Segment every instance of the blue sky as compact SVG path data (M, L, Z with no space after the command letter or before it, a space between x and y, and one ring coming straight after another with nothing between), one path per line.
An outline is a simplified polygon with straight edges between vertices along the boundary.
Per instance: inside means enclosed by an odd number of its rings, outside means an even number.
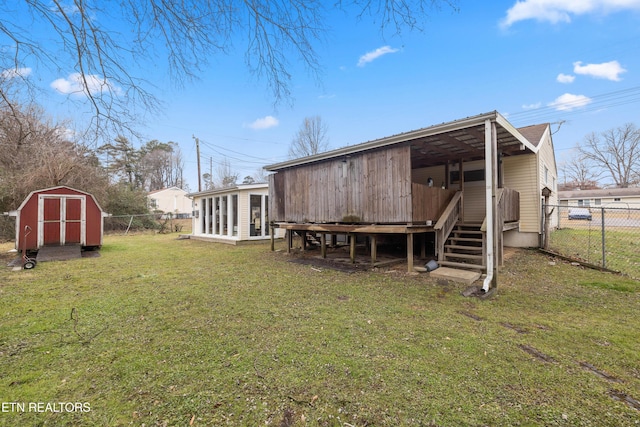
M191 190L197 190L195 136L201 140L201 158L204 171L226 158L241 178L255 173L261 166L286 160L290 143L305 117L318 115L327 126L330 148L337 148L495 110L506 116L517 127L548 122L565 121L553 137L558 163L569 157L573 147L589 133L603 131L630 122L640 125L640 0L502 0L487 2L459 0L459 13L446 9L434 11L423 32L404 32L401 37L381 34L371 19L359 21L340 12L329 13L327 39L316 45L323 69L319 83L294 61L291 101L275 106L265 81L256 80L245 68L242 45L228 55L212 57L208 71L197 81L176 89L162 73L154 82L166 107L164 115L151 119L143 131L149 138L179 143L186 161ZM64 92L71 75L62 73L49 84L54 99L58 91ZM61 101L47 104L56 117L66 111Z

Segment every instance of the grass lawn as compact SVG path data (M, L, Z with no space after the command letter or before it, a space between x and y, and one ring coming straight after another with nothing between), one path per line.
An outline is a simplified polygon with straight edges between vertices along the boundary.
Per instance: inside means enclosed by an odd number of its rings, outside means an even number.
M172 235L107 236L99 258L43 263L29 271L0 270L0 426L264 426L640 426L640 283L628 279L555 261L534 251L516 251L501 270L497 296L484 300L462 297L465 285L432 281L425 275L407 275L404 270L348 273L293 263L285 252L270 252L268 245L229 246L176 238ZM10 245L1 245L3 263Z

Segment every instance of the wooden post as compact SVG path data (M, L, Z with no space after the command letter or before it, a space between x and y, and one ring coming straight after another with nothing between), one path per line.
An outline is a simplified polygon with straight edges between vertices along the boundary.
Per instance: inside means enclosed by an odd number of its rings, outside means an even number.
M356 251L356 240L355 235L351 234L349 234L350 242L350 253L351 263L355 265Z
M460 191L464 194L464 163L463 159L459 159L459 187ZM460 222L464 222L465 218L464 213L464 203L462 203L460 208L459 219Z
M412 233L408 233L407 236L407 258L408 272L413 272L414 268L413 261L413 241L414 241Z
M326 235L325 233L321 233L321 256L322 258L326 258L327 254L326 243Z
M377 259L377 238L374 234L372 237L371 235L371 260L373 266L376 263Z
M550 220L553 210L549 211L548 203L549 204L550 197L552 190L545 186L542 190L542 194L544 198L543 218L544 222L543 237L543 248L548 249L550 234L550 229L549 224Z
M307 233L306 231L302 231L301 234L302 243L301 246L301 250L304 252L306 250L307 240Z
M275 230L272 226L269 231L270 231L270 249L271 251L275 251Z
M292 248L293 242L293 230L289 229L287 230L286 231L287 249L287 253L290 253Z

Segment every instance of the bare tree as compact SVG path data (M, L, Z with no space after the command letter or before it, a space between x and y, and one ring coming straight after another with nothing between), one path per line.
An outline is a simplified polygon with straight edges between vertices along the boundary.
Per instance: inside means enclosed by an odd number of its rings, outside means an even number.
M572 158L561 166L561 170L563 175L564 181L563 187L584 190L598 188L598 182L604 171L586 157L578 150Z
M311 117L306 117L292 141L289 148L289 158L297 158L317 154L327 150L328 146L327 132L328 128L322 121L321 116L315 116Z
M579 147L580 153L587 160L591 162L608 173L618 188L626 188L640 183L640 131L634 124L628 123L617 128L610 129L599 134L593 133L586 136L583 145Z
M239 175L237 172L233 172L229 160L225 158L222 162L217 165L215 173L217 178L214 183L216 187L229 187L235 185L238 179Z
M245 46L245 61L251 73L266 81L276 102L290 97L292 62L302 63L316 78L321 70L319 57L314 47L327 33L326 19L329 9L322 1L294 0L278 0L255 2L224 0L201 1L127 0L116 2L100 0L31 0L27 2L0 2L0 62L0 103L13 107L14 89L26 96L34 97L39 89L36 79L30 79L31 66L38 70L45 69L68 76L65 94L84 103L83 108L92 112L91 129L97 132L96 137L108 131L113 135L128 135L135 132L143 113L153 113L160 108L159 100L151 93L152 85L145 80L145 70L152 66L168 70L172 81L179 85L197 77L208 65L208 58L231 51L234 42ZM420 29L431 13L444 5L457 11L457 0L415 0L393 1L350 0L338 2L333 6L348 12L354 11L359 20L368 15L379 22L381 29L391 28L395 34L403 29Z
M41 109L32 106L23 108L5 109L0 108L0 209L15 209L28 193L36 189L62 185L69 186L90 192L100 199L104 194L108 184L107 177L100 165L97 157L93 151L72 140L72 135L63 123L54 124L47 119Z

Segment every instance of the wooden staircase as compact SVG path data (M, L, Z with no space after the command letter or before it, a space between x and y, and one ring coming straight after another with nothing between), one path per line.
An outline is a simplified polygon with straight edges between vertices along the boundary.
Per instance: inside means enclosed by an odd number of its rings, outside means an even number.
M450 234L444 245L444 249L441 258L438 262L441 266L473 270L477 271L486 269L484 262L484 250L485 241L484 234L481 230L482 223L473 223L457 222Z

